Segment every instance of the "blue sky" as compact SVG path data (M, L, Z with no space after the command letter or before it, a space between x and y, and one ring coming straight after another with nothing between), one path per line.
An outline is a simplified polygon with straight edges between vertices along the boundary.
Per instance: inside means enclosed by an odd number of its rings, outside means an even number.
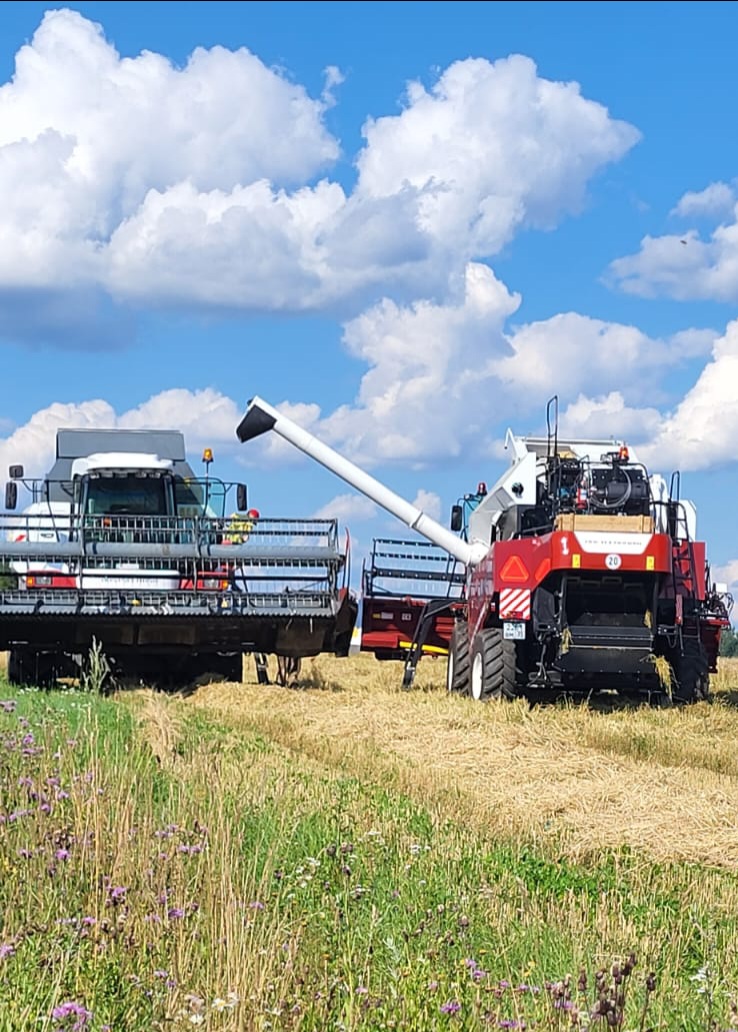
M258 393L444 521L455 497L501 472L504 429L539 432L548 396L559 393L563 421L572 433L624 436L661 473L681 468L684 494L695 499L712 562L732 584L738 582L738 547L734 542L738 367L738 257L736 91L732 81L738 9L726 3L456 3L86 3L55 7L33 2L0 4L0 334L6 387L0 421L0 462L21 462L38 474L49 466L57 426L165 426L184 429L193 457L210 444L221 477L248 480L253 504L273 515L337 514L364 548L374 535L402 531L329 474L274 442L242 448L233 433L248 398Z

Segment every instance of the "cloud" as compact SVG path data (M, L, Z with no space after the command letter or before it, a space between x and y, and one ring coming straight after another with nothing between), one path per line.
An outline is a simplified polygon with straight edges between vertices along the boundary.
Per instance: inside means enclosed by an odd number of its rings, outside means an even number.
M643 237L638 253L615 259L609 267L605 278L609 284L626 292L644 297L666 296L679 300L710 300L722 302L733 302L738 299L738 197L734 186L716 181L700 192L688 192L681 197L671 214L684 219L704 219L721 222L704 238L696 228L689 228L682 233Z
M6 437L0 439L0 469L15 463L22 463L29 477L39 477L49 470L54 460L56 431L61 428L177 429L184 432L188 451L196 461L203 446L216 446L216 451L235 452L238 447L235 436L235 427L241 414L234 401L210 388L197 391L178 389L168 390L152 397L139 406L118 414L106 400L97 399L76 403L55 403L33 414L25 425L11 429Z
M51 291L65 290L76 300L70 320L84 318L84 297L101 293L113 311L102 310L111 328L118 313L149 307L206 308L222 312L323 311L346 305L354 313L386 296L404 304L421 297L445 300L462 291L466 261L495 254L523 226L549 228L583 206L589 180L607 163L618 160L639 138L635 128L612 118L603 106L582 97L577 84L543 80L530 60L519 55L495 62L469 59L451 64L429 89L411 82L400 114L367 120L355 185L348 193L328 175L340 156L340 143L325 127L325 111L334 104L343 74L333 65L325 69L323 94L318 98L246 49L197 48L180 68L151 50L123 59L105 37L102 28L72 10L48 10L30 42L17 51L14 77L0 88L0 192L15 199L0 213L0 317L11 292L35 292L36 309L45 305ZM51 318L36 320L35 336L53 338Z
M338 442L358 462L396 461L416 463L459 455L463 445L476 432L482 433L489 421L483 383L479 373L491 356L507 347L502 331L505 319L517 309L520 298L509 293L487 266L472 262L467 266L463 294L455 304L443 305L421 300L403 308L387 299L345 325L344 342L350 353L370 365L362 378L355 405L343 405L321 421L320 430L330 443Z
M379 513L376 505L363 495L356 493L338 495L315 512L312 518L319 519L336 519L344 524L352 521L361 522L372 519Z
M439 521L441 517L441 499L437 493L423 489L420 489L412 503L416 507L436 521Z
M657 433L662 416L658 409L649 407L639 408L627 405L621 392L613 391L604 396L590 397L580 394L575 401L569 404L561 415L560 422L560 434L581 439L613 438L629 442L647 440Z
M445 305L424 301L401 306L387 298L345 325L344 343L350 353L368 365L353 402L321 416L309 429L363 465L397 462L417 467L470 454L499 454L497 435L507 420L521 433L541 424L546 400L556 392L569 407L564 418L588 433L609 433L642 439L655 432L660 416L658 408L670 402L662 372L709 354L715 339L714 331L691 329L663 339L649 337L636 327L589 318L572 312L509 329L507 323L519 306L520 296L511 294L485 264L467 263L463 295Z
M519 54L492 63L481 58L454 62L427 91L419 82L409 83L406 107L400 115L368 120L363 130L368 144L358 159L358 193L375 197L394 196L408 184L419 192L419 222L431 236L469 257L496 254L521 224L550 229L565 215L581 210L588 181L603 165L621 158L640 138L636 128L612 119L605 107L583 98L576 83L553 82L539 78L534 62Z
M733 187L723 182L714 182L700 192L686 192L680 199L669 214L684 218L695 217L729 216L733 213L737 199Z
M641 249L637 254L617 259L610 264L607 281L628 293L644 297L666 296L679 300L707 300L730 302L738 299L738 221L717 228L706 241L701 239L697 231L692 229L681 235L647 236L641 241Z
M715 341L711 359L705 366L696 382L677 406L663 421L646 448L641 448L638 452L648 461L658 459L660 465L670 465L686 471L699 470L736 461L736 443L738 439L738 397L735 392L738 381L738 320L729 323L724 335Z
M662 371L664 367L676 365L709 349L715 335L710 331L688 330L666 339L651 338L634 326L598 320L573 312L567 312L519 327L508 337L511 353L493 361L490 370L505 386L528 404L540 404L554 393L573 395L580 392L595 393L608 392L613 383L628 391L630 398L654 399L654 381L646 376L649 370Z

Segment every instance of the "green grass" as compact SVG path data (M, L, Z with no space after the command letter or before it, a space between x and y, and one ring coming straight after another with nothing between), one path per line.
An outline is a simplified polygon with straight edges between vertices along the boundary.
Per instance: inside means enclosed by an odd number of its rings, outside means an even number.
M632 851L605 852L583 865L518 840L494 841L448 814L431 813L385 779L359 778L284 747L263 732L236 729L175 700L154 700L163 720L174 721L166 751L154 748L139 722L146 712L139 696L108 699L77 692L20 692L13 712L0 711L0 1030L105 1029L375 1029L518 1028L555 1029L614 1027L587 1017L596 1001L596 972L604 998L625 994L613 1013L621 1029L720 1030L731 1027L731 992L738 984L738 880L733 873L691 865L649 863ZM66 1003L82 1009L57 1018ZM638 962L631 974L626 960L633 951ZM622 966L614 985L612 963Z

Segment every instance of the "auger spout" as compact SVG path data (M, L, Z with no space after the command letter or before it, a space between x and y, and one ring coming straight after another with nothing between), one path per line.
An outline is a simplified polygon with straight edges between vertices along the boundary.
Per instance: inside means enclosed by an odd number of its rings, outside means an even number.
M247 410L236 431L239 440L244 443L270 430L275 432L397 518L410 528L449 553L468 567L476 565L488 554L488 548L481 542L466 542L418 508L400 496L257 396L250 400Z

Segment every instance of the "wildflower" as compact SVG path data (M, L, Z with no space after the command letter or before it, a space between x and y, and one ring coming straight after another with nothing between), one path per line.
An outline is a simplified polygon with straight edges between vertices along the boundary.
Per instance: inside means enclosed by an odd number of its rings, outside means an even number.
M200 1025L204 1023L204 1016L200 1013L194 1013L189 1016L189 1020L191 1024L196 1025Z
M67 1001L62 1004L55 1007L52 1011L52 1019L59 1022L63 1022L65 1027L71 1030L71 1032L80 1032L86 1027L88 1022L92 1015L83 1005L73 1001ZM69 1019L74 1019L72 1024L69 1024Z
M160 969L156 969L153 973L153 977L156 978L165 980L169 978L169 974L166 970Z
M249 903L249 908L255 910L264 910L264 904L257 900Z
M183 918L185 914L184 909L177 907L173 907L168 910L167 915L170 920L174 920Z
M461 1009L461 1004L455 1000L450 1000L441 1005L440 1008L441 1013L452 1015L457 1014Z
M228 1005L225 999L220 997L216 997L213 1001L211 1006L213 1010L217 1012L221 1012L225 1011Z
M115 905L126 902L127 888L123 886L116 886L109 889L109 901Z
M6 713L13 713L16 707L16 700L3 700L0 703L0 708Z
M0 960L10 957L14 955L16 951L14 946L10 943L0 943Z
M64 848L59 848L61 849L56 850L55 855L56 860L60 861L64 861L69 860L70 854L68 850Z

